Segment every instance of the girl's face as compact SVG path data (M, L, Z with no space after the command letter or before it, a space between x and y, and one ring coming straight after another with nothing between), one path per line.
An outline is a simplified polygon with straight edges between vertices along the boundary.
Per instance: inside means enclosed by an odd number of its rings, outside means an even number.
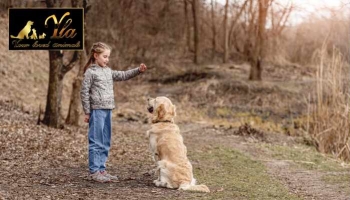
M98 53L94 53L94 56L96 63L97 64L102 67L106 67L109 61L110 52L111 51L107 49L105 50L101 53L97 54Z

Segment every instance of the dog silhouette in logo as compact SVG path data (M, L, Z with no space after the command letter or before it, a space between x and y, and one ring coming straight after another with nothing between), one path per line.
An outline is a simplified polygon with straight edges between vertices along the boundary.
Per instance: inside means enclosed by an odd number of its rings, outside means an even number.
M31 36L30 35L30 39L37 39L37 37L36 30L34 29L32 29L32 33L33 32Z
M43 35L39 35L39 39L45 39L46 34L44 33L41 34Z
M31 25L32 25L35 23L31 21L28 21L24 28L18 33L17 37L16 37L12 35L11 34L11 38L24 39L24 38L29 39L29 34L31 30Z

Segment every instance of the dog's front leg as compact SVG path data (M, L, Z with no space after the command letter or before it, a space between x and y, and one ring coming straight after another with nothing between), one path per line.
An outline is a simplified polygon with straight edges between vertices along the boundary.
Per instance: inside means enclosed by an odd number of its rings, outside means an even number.
M158 169L159 168L155 167L147 172L149 173L147 174L151 175L155 175L155 177L158 173L157 174Z
M161 179L161 173L160 175L161 170L160 167L157 167L155 173L158 178L157 180L160 181Z
M160 168L158 166L157 161L156 164L157 166L153 169L149 170L148 174L150 175L154 175L157 176L157 179L160 180Z
M152 157L153 161L157 163L158 159L159 161L158 153L156 152L152 152Z
M153 161L156 162L158 161L158 152L156 146L156 137L153 135L149 135L149 149L151 153ZM147 134L150 134L148 130Z
M167 183L166 182L162 182L159 180L154 180L153 183L158 187L162 187L166 188L167 187Z
M146 134L149 139L149 150L151 154L152 160L155 162L156 166L156 167L148 172L149 175L158 175L156 174L157 170L158 153L156 151L155 142L155 138L156 137L152 136L152 131L150 130L149 129L146 133Z
M157 178L157 179L153 181L155 182L160 182L161 180L161 169L158 165L158 164L157 162L157 166L154 170L154 173Z
M149 139L150 135L150 131L152 130L148 130L147 132L146 130L146 138Z

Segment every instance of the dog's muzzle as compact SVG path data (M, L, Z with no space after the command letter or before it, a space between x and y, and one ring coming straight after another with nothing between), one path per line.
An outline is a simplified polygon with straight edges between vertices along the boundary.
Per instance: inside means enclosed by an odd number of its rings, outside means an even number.
M149 107L147 108L150 113L153 113L153 107Z

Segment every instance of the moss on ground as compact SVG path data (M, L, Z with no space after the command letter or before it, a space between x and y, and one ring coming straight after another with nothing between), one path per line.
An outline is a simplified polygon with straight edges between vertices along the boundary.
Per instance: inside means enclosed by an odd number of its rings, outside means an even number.
M350 189L349 185L350 179L350 173L345 173L347 174L330 174L323 176L322 180L329 184L336 185L338 186L338 188L350 195Z
M211 190L211 194L193 194L193 197L200 197L200 199L265 199L300 199L291 193L280 183L268 175L265 167L261 162L252 160L247 156L231 149L220 147L216 147L205 152L190 152L189 154L193 164L195 178L201 183L206 184Z
M347 166L346 168L341 166L340 161L330 157L330 156L322 154L313 147L302 145L286 146L271 144L264 144L264 143L259 146L264 150L267 151L274 159L291 161L293 163L304 168L309 170L332 171L342 171L350 169Z

